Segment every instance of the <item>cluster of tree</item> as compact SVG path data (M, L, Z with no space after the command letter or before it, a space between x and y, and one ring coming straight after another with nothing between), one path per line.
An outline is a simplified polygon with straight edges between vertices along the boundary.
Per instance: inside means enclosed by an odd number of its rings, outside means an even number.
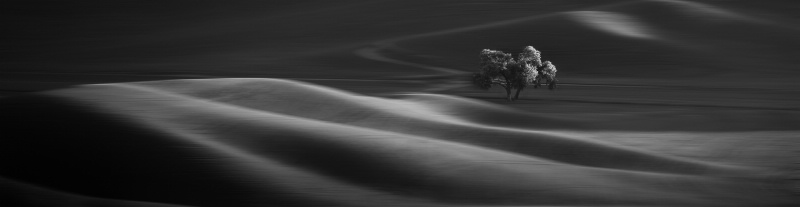
M526 46L516 59L509 53L505 53L501 51L486 49L482 50L480 54L480 71L474 74L473 79L473 83L477 86L483 89L488 89L495 85L499 85L505 89L508 101L518 99L520 92L525 88L532 85L536 88L540 87L543 83L547 84L550 90L554 90L558 81L555 77L557 71L555 65L548 61L541 62L541 52L530 46ZM516 89L516 93L512 100L511 94L513 89Z

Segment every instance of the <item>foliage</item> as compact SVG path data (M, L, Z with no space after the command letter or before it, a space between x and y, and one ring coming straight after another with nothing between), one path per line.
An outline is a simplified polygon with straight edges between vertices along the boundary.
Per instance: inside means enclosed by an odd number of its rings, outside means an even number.
M501 51L486 49L482 50L480 54L480 71L473 75L473 83L478 87L484 89L489 89L494 85L498 85L504 88L506 92L508 101L509 100L518 99L519 93L528 86L533 85L535 89L545 80L548 84L554 90L556 81L555 76L557 70L553 64L549 61L541 62L541 52L530 46L526 46L516 59L512 57L512 54L505 53ZM517 91L513 99L511 97L511 92L515 88Z
M532 64L534 66L539 67L542 65L541 58L541 53L533 47L532 46L528 46L523 49L523 52L519 54L518 59L520 61L522 61L528 64Z
M555 78L557 70L554 64L553 64L549 61L545 61L541 70L545 78L546 78L549 80L551 80Z

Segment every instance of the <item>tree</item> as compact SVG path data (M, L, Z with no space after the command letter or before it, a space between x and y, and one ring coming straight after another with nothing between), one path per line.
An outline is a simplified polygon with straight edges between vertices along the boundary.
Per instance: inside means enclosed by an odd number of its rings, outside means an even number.
M526 46L516 59L509 54L499 51L487 49L482 50L480 54L480 71L474 74L473 79L473 83L480 88L484 89L488 89L495 85L499 85L505 89L507 100L511 101L518 98L521 91L528 86L533 85L535 89L540 85L542 80L546 80L551 87L551 91L555 86L555 66L549 61L542 62L540 52L531 46ZM513 89L517 90L512 100L511 94Z
M548 89L550 90L554 90L558 81L555 77L556 77L556 74L557 70L554 64L553 64L549 61L544 61L543 65L539 71L539 74L536 81L535 80L536 84L534 87L536 88L540 87L542 82L544 82L548 83Z
M504 88L507 94L507 99L511 101L511 91L514 87L512 83L514 77L508 68L508 65L514 65L514 60L511 54L507 54L501 51L487 49L483 49L480 54L480 71L474 75L474 83L481 88L488 89L492 87L492 85L498 85Z

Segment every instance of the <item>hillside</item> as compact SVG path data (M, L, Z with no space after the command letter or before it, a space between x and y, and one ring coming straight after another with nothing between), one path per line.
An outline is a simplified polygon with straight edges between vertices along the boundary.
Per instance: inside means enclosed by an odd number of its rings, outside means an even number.
M2 141L2 177L18 188L47 195L54 189L69 200L81 200L84 196L117 200L195 206L254 206L267 205L386 206L605 205L758 206L792 204L788 170L796 156L779 157L759 151L725 157L710 144L703 151L680 148L668 151L653 150L652 147L681 146L680 142L646 146L636 141L636 124L601 138L581 133L614 128L610 125L582 120L567 120L526 113L485 102L449 96L420 94L391 98L370 97L307 83L273 79L206 79L89 85L6 99L0 102L6 135ZM768 135L773 142L788 139L779 132L761 132L734 139L752 143L741 150L767 146L756 140ZM509 122L486 122L505 119ZM744 155L749 161L739 160Z

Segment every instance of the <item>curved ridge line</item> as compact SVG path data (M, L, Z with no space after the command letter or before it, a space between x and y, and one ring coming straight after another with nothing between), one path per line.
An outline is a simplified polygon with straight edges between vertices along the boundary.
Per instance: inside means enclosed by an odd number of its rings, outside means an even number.
M250 174L272 184L279 185L281 189L297 194L301 194L311 192L319 192L317 191L308 191L308 189L320 189L320 183L326 184L331 188L336 188L336 190L325 191L326 196L322 198L318 197L311 197L316 200L326 198L326 202L334 201L340 203L351 205L357 201L361 201L361 197L384 197L380 200L389 200L394 201L401 200L405 204L413 203L414 206L442 206L429 201L431 203L421 203L419 198L412 198L401 196L393 195L389 193L378 193L379 191L370 190L354 185L348 184L327 176L305 170L301 170L295 167L287 165L269 158L265 158L238 148L226 143L207 138L200 134L193 133L162 127L155 126L156 128L188 141L214 149L219 153L232 156L252 162L262 163L258 165L249 165L245 162L234 162L234 164L239 165L243 168L257 170L260 172L255 172L247 170L237 170L236 173ZM278 174L278 175L291 173L294 177L300 177L292 180L298 181L302 180L307 182L275 182L276 178L268 178L264 176L263 171L267 171L268 174ZM307 183L299 186L298 183ZM275 176L277 177L286 178L282 176Z
M565 162L518 152L502 150L468 142L467 143L449 140L444 140L409 134L400 133L386 130L354 125L350 125L309 118L288 115L279 113L257 110L245 107L227 104L201 99L205 103L236 110L243 110L252 112L254 114L267 114L284 118L299 120L314 123L329 124L334 126L352 128L355 130L367 130L382 133L388 133L398 136L408 136L429 141L448 143L491 151L500 153L511 154L537 160L548 160L553 162L562 163L584 167L640 173L643 172L665 174L681 174L656 171L643 171L639 170L610 168L598 166L588 166L577 163ZM650 154L637 149L624 146L620 146L609 143L575 137L555 132L550 132L539 130L529 130L512 128L489 126L485 126L455 119L442 120L434 119L441 123L446 123L478 129L483 129L495 131L509 131L526 134L558 137L591 145L634 153L642 153L649 156L674 162L680 162L688 164L705 166L710 167L749 172L750 168L744 168L737 166L731 166L699 161L687 160L659 154ZM136 90L138 89L189 100L197 100L197 98L189 96L173 93L155 88L144 86L138 86L126 84L114 84L115 86L126 87ZM397 113L402 116L405 114ZM443 116L449 116L444 113Z
M192 96L188 96L169 92L150 87L125 84L106 84L104 85L126 88L165 95L165 96L188 100L200 101L205 104L230 110L234 110L247 111L247 114L265 114L268 116L278 117L297 120L304 122L316 123L330 126L348 128L354 130L362 130L393 135L397 136L401 136L428 141L444 143L461 146L465 147L491 151L498 153L507 154L515 156L523 157L527 159L542 160L550 160L547 159L521 154L489 148L481 146L446 140L432 138L410 134L406 134L402 133L366 127L345 124L321 120L296 116L268 111L257 110L245 107L222 103L204 99L200 99Z
M388 39L374 42L369 46L357 49L353 51L356 55L367 59L414 67L441 72L451 75L456 75L468 73L466 72L454 69L409 62L390 58L380 54L380 51L400 41L424 37L436 36L454 33L458 33L489 28L508 25L542 18L560 15L560 13L551 13L549 14L538 15L493 22L470 26L454 28L425 33L398 37ZM622 5L636 3L634 0L630 2L624 2L607 5L591 7L593 9L618 6ZM445 90L449 88L458 87L454 85L448 85L439 90Z
M434 202L421 199L394 195L390 193L380 193L357 186L345 183L327 176L299 169L295 167L287 165L275 160L262 157L224 142L209 138L204 135L167 127L157 123L164 123L164 120L144 118L133 116L138 122L147 126L152 129L165 132L187 141L214 149L218 153L243 159L250 162L259 163L264 163L261 165L248 165L247 162L235 162L233 163L244 168L259 170L258 172L244 170L235 172L242 173L253 174L261 180L272 181L276 179L265 178L261 172L266 171L272 174L287 174L287 170L294 175L323 182L340 190L326 191L324 192L334 192L336 196L325 196L325 198L332 198L338 202L350 205L364 197L385 197L381 200L391 201L395 202L400 200L405 204L414 204L411 206L451 206L449 205L442 205ZM220 107L235 110L242 110L254 112L250 114L268 114L272 116L278 116L290 119L296 119L333 125L348 126L335 123L284 115L280 114L261 111L205 100L198 100L215 107ZM318 182L299 182L300 183L308 183L300 187L297 186L298 182L287 183L285 182L269 182L272 184L280 185L282 189L298 194L306 192L313 192L302 188L316 189L320 188ZM144 86L138 86L126 84L106 84L108 85L155 93L182 99L195 100L199 99ZM347 192L341 192L341 188L347 189ZM351 194L358 191L357 195ZM298 177L297 180L303 180ZM348 198L343 200L340 198ZM428 203L420 202L424 201Z

